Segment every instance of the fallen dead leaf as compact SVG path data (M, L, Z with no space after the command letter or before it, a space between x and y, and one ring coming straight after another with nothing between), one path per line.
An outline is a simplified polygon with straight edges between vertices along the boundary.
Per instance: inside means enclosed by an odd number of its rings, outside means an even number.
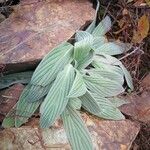
M144 15L138 20L138 25L137 30L134 30L134 33L132 41L134 43L141 43L144 38L147 37L149 29L149 20L148 16Z

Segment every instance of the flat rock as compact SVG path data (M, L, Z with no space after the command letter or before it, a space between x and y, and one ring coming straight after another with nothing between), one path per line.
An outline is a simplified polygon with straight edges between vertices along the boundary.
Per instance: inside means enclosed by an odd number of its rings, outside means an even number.
M61 123L58 124L60 125L55 125L49 129L39 129L38 127L34 126L25 126L18 128L11 128L0 131L0 149L3 150L9 149L18 150L18 149L25 150L31 149L34 150L70 150L70 146L67 140L66 134L63 128ZM95 150L129 150L130 147L135 138L139 131L139 126L135 123L128 120L120 121L108 121L100 120L93 118L90 117L85 114L84 115L84 120L91 134Z
M22 84L16 84L7 89L2 91L0 91L0 122L2 122L2 121L6 115L17 102L24 87Z
M57 45L64 41L68 40L75 32L77 30L87 21L93 19L95 11L92 7L92 3L87 0L46 0L42 1L36 0L23 0L19 5L14 7L14 10L10 17L4 21L0 25L0 64L5 66L5 69L8 70L7 65L11 66L12 65L22 63L29 62L33 62L40 59L45 55ZM27 65L32 66L32 63ZM14 66L14 70L17 68Z

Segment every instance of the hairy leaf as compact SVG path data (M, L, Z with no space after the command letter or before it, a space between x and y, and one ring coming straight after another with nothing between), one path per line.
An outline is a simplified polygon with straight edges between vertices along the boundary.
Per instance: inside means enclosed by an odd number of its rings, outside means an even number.
M93 21L88 27L86 30L87 32L92 33L96 25L97 14L100 6L100 4L99 0L97 0L97 2L96 13Z
M92 38L93 37L89 32L83 31L77 31L75 35L75 38L76 42L86 39L88 37Z
M97 77L98 76L102 76L103 78L107 78L111 80L115 81L121 84L122 86L124 82L124 78L123 74L118 73L115 71L109 69L109 68L108 66L107 70L102 69L104 70L98 68L96 69L90 69L85 71L90 75Z
M122 115L122 114L117 107L106 98L105 98L98 94L94 93L92 95L99 105L100 109L100 112L96 114L94 114L102 118L116 120L121 120L126 118Z
M89 53L91 49L90 45L92 44L93 38L89 37L85 38L85 39L75 43L74 48L74 59L78 62L82 61L84 59L88 56L88 52Z
M87 128L84 123L79 113L79 112L72 108L73 107L68 106L65 110L61 116L63 120L64 127L67 134L67 136L72 148L72 150L93 150L93 147L91 138Z
M54 122L61 114L64 110L67 104L69 99L68 96L70 89L73 83L74 77L74 67L73 69L72 65L67 65L62 72L59 73L51 88L46 97L40 108L41 117L40 118L40 125L43 129L44 128L51 126Z
M16 114L15 121L15 126L18 127L22 125L23 123L27 122L27 121L33 114L39 106L41 103L43 99L40 100L36 102L30 103L28 101L26 97L28 96L28 92L29 92L28 88L25 88L21 95L17 104Z
M105 53L105 54L112 55L116 55L121 54L125 51L124 48L117 44L113 42L107 42L109 43L104 43L104 44L95 49L94 49L97 55L98 54Z
M28 86L27 86L29 91L28 94L27 98L26 99L30 102L34 102L39 100L45 96L49 91L53 83L50 84L45 86L45 87L37 85L32 85L28 84Z
M82 103L82 107L90 112L92 112L94 114L99 113L100 109L98 104L89 91L88 91L82 96L78 98L80 99Z
M51 83L56 77L58 73L59 72L68 64L72 61L73 45L67 42L64 42L55 48L45 56L41 62L36 69L33 75L31 80L31 84L36 85L45 86Z
M103 54L101 55L103 56L97 56L93 59L99 59L99 61L109 65L119 66L122 70L122 71L124 74L128 87L132 90L134 89L131 75L130 74L121 62L122 61L120 61L116 58L109 55Z
M111 21L109 16L106 16L98 25L93 31L92 34L94 36L102 36L106 34L111 28Z
M75 80L74 79L73 85L69 93L68 97L73 98L81 96L85 94L87 89L86 90L86 86L83 79L82 74L81 76L80 72L76 71L76 75Z
M80 110L82 103L80 99L78 98L70 98L68 104L68 106L69 104L71 108L72 107L74 109Z
M108 97L115 96L123 92L124 91L124 87L123 89L122 85L115 81L113 81L107 78L103 78L102 76L87 76L85 75L84 77L86 85L87 85L88 89L90 89L91 92L99 93L100 95L104 97Z
M0 77L0 89L3 89L8 87L14 84L19 83L26 84L30 82L33 72L31 71L27 71L29 72L24 72L11 74Z

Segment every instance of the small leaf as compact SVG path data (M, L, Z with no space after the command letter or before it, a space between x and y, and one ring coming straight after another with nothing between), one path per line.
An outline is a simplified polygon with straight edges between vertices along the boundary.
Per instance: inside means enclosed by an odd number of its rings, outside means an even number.
M59 73L51 88L46 97L40 108L41 117L40 118L40 125L43 129L44 128L51 126L54 122L61 114L64 110L67 104L69 99L68 96L70 89L73 83L74 77L74 68L70 64L66 66L63 71Z
M59 72L68 64L72 61L73 47L73 45L67 42L64 42L55 48L45 56L36 69L32 77L30 84L36 85L45 86L51 83L56 77L58 73Z
M79 113L79 112L72 108L73 107L68 106L65 110L61 116L63 120L63 124L68 138L69 142L71 145L72 150L93 150L93 146L91 137L90 136L89 132L82 119Z
M92 33L95 27L96 23L97 16L100 5L100 4L99 0L97 0L97 4L95 16L93 21L88 27L86 30L87 32Z
M73 98L81 96L85 94L87 89L86 90L86 86L83 79L82 75L77 71L76 70L76 75L75 79L73 83L73 85L69 93L68 97Z
M109 16L106 16L98 25L94 30L92 33L93 36L102 36L106 34L111 28L111 20Z
M141 43L144 38L147 37L149 30L149 20L148 16L144 15L138 20L138 24L137 31L134 30L134 33L132 41L135 43Z
M3 89L8 87L14 84L19 83L26 84L30 82L33 72L31 71L27 71L29 72L24 72L11 74L0 77L0 89Z

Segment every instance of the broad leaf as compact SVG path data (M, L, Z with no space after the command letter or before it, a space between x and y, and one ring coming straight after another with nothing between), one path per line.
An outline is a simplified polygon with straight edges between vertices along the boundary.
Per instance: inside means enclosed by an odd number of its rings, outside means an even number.
M82 75L77 71L76 70L76 75L75 79L73 83L73 85L69 93L68 97L73 98L81 96L85 94L87 89L86 90L86 86L83 79Z
M82 96L78 98L80 99L82 103L82 107L92 113L95 114L99 113L100 109L98 104L95 99L94 99L89 91L88 91Z
M108 42L106 38L103 36L99 36L101 37L95 37L93 38L93 42L91 46L91 48L95 51L104 44Z
M49 91L53 83L50 84L45 86L45 87L37 85L32 85L28 84L27 86L28 90L29 90L28 95L26 99L30 102L34 102L39 100L45 96Z
M69 104L71 108L72 107L74 109L80 110L82 103L80 99L78 98L70 98L68 104L68 106Z
M27 99L28 93L29 92L28 88L25 88L21 95L17 104L16 114L15 121L15 126L18 127L22 125L23 123L27 122L27 121L33 114L39 106L41 103L43 99L40 100L36 102L30 103L29 103Z
M91 49L90 45L92 44L93 38L92 37L89 37L85 38L85 39L75 43L74 48L74 59L78 62L83 61L81 60L85 59L85 57L87 57Z
M76 68L79 70L81 70L85 68L92 63L94 54L94 52L95 51L91 50L86 57L81 60L78 62L77 63Z
M90 75L97 77L98 76L102 76L103 78L107 78L111 80L115 81L121 84L122 86L124 82L124 78L123 74L121 74L117 72L110 69L109 69L108 65L107 68L108 66L107 70L103 69L103 70L98 68L96 69L90 69L88 70L87 68L86 72Z
M68 106L65 110L61 116L63 120L64 127L68 138L69 142L71 145L72 150L93 150L93 146L91 137L90 136L89 132L82 119L79 113L79 112L72 108L73 107Z
M108 97L115 96L123 92L124 92L124 87L123 89L122 85L115 81L113 81L107 78L103 78L102 76L91 76L93 75L89 76L85 75L84 77L86 85L87 85L88 89L92 92L98 93L102 96L104 97Z
M24 72L11 74L0 77L0 89L3 89L8 87L14 84L19 83L26 84L30 82L33 72L31 71L27 71L29 72Z
M96 114L94 114L102 118L116 120L121 120L126 118L122 115L122 114L117 107L106 98L102 97L102 96L95 93L92 94L92 95L97 102L100 108L100 112Z
M83 31L77 31L75 35L75 38L76 42L86 39L88 37L92 38L93 37L89 32Z
M95 49L94 49L97 55L98 54L105 53L105 54L112 55L116 55L121 54L125 51L124 48L117 44L113 42L107 42L109 43L104 43L104 44Z
M44 128L51 126L54 122L61 114L64 110L67 104L69 99L68 96L70 89L73 83L74 77L74 67L73 69L72 65L67 65L62 72L59 73L51 88L46 97L40 108L41 117L40 118L40 125L43 129Z
M120 61L116 58L109 55L103 54L101 55L103 56L95 56L95 58L93 58L98 60L99 58L99 61L109 65L119 66L122 70L122 71L124 74L128 87L132 90L134 89L131 75L130 74L121 62L122 61Z
M102 36L106 34L111 28L111 21L109 16L106 16L98 25L93 31L92 34L94 36Z
M58 73L59 72L67 65L65 64L69 64L72 60L73 49L73 45L67 42L64 42L55 48L45 56L41 62L36 69L33 75L31 80L31 84L36 85L45 86L51 83L56 77Z

